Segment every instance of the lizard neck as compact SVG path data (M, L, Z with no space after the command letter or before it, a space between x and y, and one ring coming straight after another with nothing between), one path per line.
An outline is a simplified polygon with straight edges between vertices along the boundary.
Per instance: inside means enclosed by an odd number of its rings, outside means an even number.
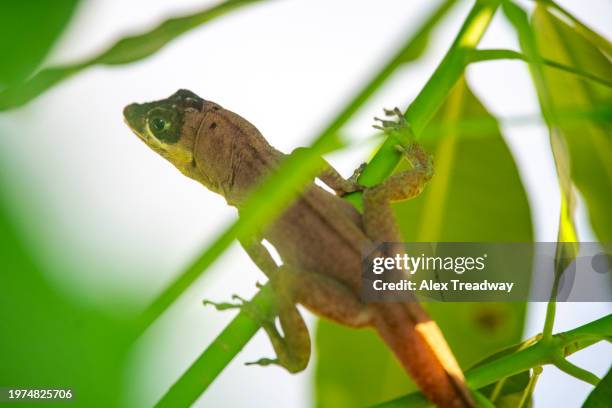
M241 209L245 201L252 192L257 189L267 176L273 172L278 166L280 162L285 155L270 146L268 149L255 149L251 146L244 149L236 149L234 154L236 155L231 162L231 176L220 184L221 194L225 197L228 204Z
M243 118L232 112L217 106L203 113L203 119L198 129L194 152L194 162L197 168L197 179L211 190L224 196L229 204L236 207L241 207L250 192L260 184L262 179L276 168L284 155L270 145L256 128Z

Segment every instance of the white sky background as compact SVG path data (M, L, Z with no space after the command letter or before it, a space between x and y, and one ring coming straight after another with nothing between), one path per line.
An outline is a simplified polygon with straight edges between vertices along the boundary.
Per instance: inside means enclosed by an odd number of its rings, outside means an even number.
M434 2L416 1L293 0L262 3L231 14L179 38L151 58L126 66L92 68L61 84L22 109L0 116L0 147L10 159L2 178L19 173L28 183L13 192L15 203L30 193L38 199L30 206L35 215L24 221L29 240L41 248L45 262L65 263L72 275L51 277L61 287L76 287L87 300L107 308L137 295L143 307L185 264L236 216L223 200L182 175L142 144L122 122L121 111L124 104L164 98L179 88L187 88L238 113L253 122L273 145L286 152L308 143L324 123L417 25ZM125 380L134 396L125 401L152 404L234 316L200 306L202 297L227 300L235 292L247 297L255 292L255 281L264 277L235 245L141 338ZM49 62L66 62L89 55L127 33L139 32L166 17L199 8L207 2L191 0L98 0L83 3ZM244 367L241 363L272 355L267 338L260 332L213 384L199 403L209 406L310 406L310 369L294 377L277 368ZM555 241L558 212L558 188L545 129L537 124L503 129L517 160L530 197L537 241ZM355 139L371 135L372 118L384 107L406 107L425 83L457 31L472 2L464 1L440 26L426 58L397 73L347 128ZM539 112L526 67L521 62L494 62L471 67L467 73L471 86L491 111L502 118ZM536 406L579 406L591 387L547 366L536 389ZM612 3L604 0L558 2L608 38L612 38ZM559 304L557 330L568 329L611 312L610 304ZM612 358L612 347L601 344L571 359L603 376ZM513 33L499 13L482 42L482 47L517 48ZM330 160L346 176L366 158L370 146L333 155ZM545 304L534 304L530 310L527 336L542 330ZM577 213L582 240L594 240L582 206ZM68 249L82 255L68 260L55 255Z

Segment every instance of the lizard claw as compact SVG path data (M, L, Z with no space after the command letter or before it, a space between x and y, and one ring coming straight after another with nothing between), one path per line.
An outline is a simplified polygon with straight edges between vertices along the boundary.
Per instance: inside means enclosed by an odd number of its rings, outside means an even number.
M395 118L395 120L387 120L376 117L373 119L381 124L372 125L375 128L381 130L391 136L399 136L402 134L406 134L407 137L404 139L412 139L413 135L410 124L411 123L407 122L400 109L396 107L397 108L391 109L384 109L384 112L387 117Z
M360 192L365 191L366 187L358 183L358 179L364 169L367 165L367 163L362 163L344 183L342 190L336 191L336 194L341 197L354 192Z
M203 301L203 305L208 306L208 305L213 306L216 310L221 311L222 311L233 309L240 308L244 305L241 303L219 302L209 301L211 300L204 299Z
M236 301L235 303L229 302L215 302L204 299L202 304L214 306L217 311L224 311L232 309L239 309L254 320L258 322L262 327L271 327L275 326L275 318L269 318L261 311L259 307L250 301L243 298L236 294L232 295L232 300Z
M403 115L401 111L398 107L396 107L392 109L391 110L383 108L383 110L386 116L391 116L389 117L396 116L397 116L400 121L403 119L405 120Z
M230 302L216 302L206 299L202 301L203 305L207 306L209 305L215 307L215 309L219 311L223 311L233 309L242 309L249 305L250 302L236 294L232 294L232 300L238 301L234 303Z
M278 359L263 358L259 359L259 360L251 362L245 362L244 364L248 366L253 365L265 366L274 365L279 365L279 363Z
M429 176L433 175L433 161L432 156L423 149L417 142L411 142L406 145L397 144L393 146L397 151L401 153L404 158L411 164L413 168L424 170Z
M355 170L353 173L347 180L352 186L353 187L353 191L362 191L366 188L358 183L358 179L367 165L366 161L357 168Z

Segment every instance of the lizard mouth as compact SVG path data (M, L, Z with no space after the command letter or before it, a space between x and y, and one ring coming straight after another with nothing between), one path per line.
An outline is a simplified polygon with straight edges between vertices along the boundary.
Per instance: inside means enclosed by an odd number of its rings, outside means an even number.
M124 122L142 139L144 140L145 131L144 114L142 105L136 103L132 103L124 108L123 111Z

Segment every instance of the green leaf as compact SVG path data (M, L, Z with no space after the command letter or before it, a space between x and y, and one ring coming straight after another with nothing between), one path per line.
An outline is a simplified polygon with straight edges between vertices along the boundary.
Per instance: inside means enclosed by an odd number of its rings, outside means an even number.
M44 0L40 1L3 0L0 4L0 54L2 58L2 64L0 64L0 87L13 84L24 79L34 71L41 63L69 21L79 0Z
M610 406L610 401L612 401L612 367L606 375L600 382L593 390L588 397L582 406L582 408L606 408Z
M109 65L125 64L140 60L153 54L162 48L171 41L188 31L225 14L235 9L262 0L228 0L215 6L207 8L186 16L171 18L163 22L153 29L145 33L127 37L122 39L100 54L94 57L77 63L44 69L25 82L18 83L0 92L0 111L19 107L44 92L51 87L86 68L96 64Z
M398 221L406 241L459 241L528 242L532 240L531 218L526 195L515 164L493 118L470 91L464 80L459 80L428 128L434 128L461 120L479 119L489 131L486 135L473 138L463 130L447 133L425 130L421 142L434 156L436 174L421 196L396 206ZM316 373L317 401L318 406L364 406L393 398L416 389L409 378L382 341L369 330L353 330L323 321L319 325L316 339L318 358ZM524 303L428 303L426 307L439 324L461 365L466 368L486 355L519 341L522 333L526 308Z
M60 290L49 282L49 277L66 272L54 270L47 266L37 264L35 257L22 238L23 231L18 230L15 225L15 209L9 210L5 204L4 192L8 185L0 185L0 262L2 269L0 276L1 297L0 302L0 385L22 388L71 388L76 400L67 405L85 407L106 407L119 406L122 393L126 357L135 339L126 322L117 321L70 298L65 289ZM126 315L135 312L126 310ZM69 252L65 256L75 255Z
M550 300L548 304L542 337L546 340L551 339L554 326L557 290L560 278L568 265L573 261L579 250L579 241L574 220L575 200L574 188L570 173L570 162L568 148L561 135L559 115L559 111L551 93L551 88L544 73L542 63L542 56L538 49L536 36L529 22L528 16L525 10L513 3L506 1L503 5L504 14L516 30L520 46L530 62L529 69L537 94L543 118L548 128L552 152L554 159L561 193L560 202L560 210L555 258L555 277Z
M601 242L608 242L612 240L612 212L608 210L612 199L612 156L612 128L610 118L606 121L587 120L573 125L561 122L557 126L568 153L570 177L585 199L589 212L591 224L596 235ZM533 30L541 56L603 78L612 78L612 65L604 53L577 31L576 27L568 25L553 15L544 6L537 4L532 17ZM612 89L567 73L547 67L542 68L551 102L555 110L581 110L598 108L612 105Z
M543 6L554 11L558 14L560 13L563 17L571 22L577 33L578 33L590 42L602 50L606 55L612 55L612 43L608 40L584 24L572 14L558 4L551 0L536 0Z

